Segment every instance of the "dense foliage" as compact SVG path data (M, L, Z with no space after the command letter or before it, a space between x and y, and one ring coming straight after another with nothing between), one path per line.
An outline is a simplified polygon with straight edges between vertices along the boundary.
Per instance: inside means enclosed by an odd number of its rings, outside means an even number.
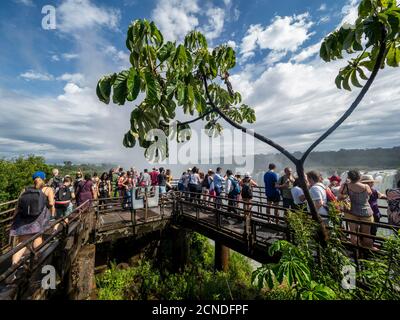
M11 160L0 159L0 203L10 200L16 199L24 188L32 184L32 174L38 170L44 171L47 175L51 175L51 166L45 163L45 158L31 155L25 158L21 157Z
M207 299L221 299L225 300L236 299L252 299L261 298L260 292L256 287L251 285L250 279L252 270L248 259L232 251L230 258L229 272L213 272L214 249L205 237L193 232L190 238L190 249L189 265L181 272L173 273L164 261L164 265L148 260L143 260L136 266L120 270L115 264L103 274L97 277L98 298L108 300L135 299L190 299L194 300Z
M129 27L126 40L126 45L130 53L131 68L127 70L102 77L99 81L97 87L98 99L107 104L112 100L115 104L124 105L126 101L136 101L142 91L144 98L131 113L130 129L124 136L123 143L124 147L134 147L138 141L140 146L146 149L145 154L148 158L164 158L168 156L168 146L147 135L152 129L162 129L167 137L174 137L180 142L190 138L190 121L206 120L205 128L212 137L221 132L223 128L219 122L220 117L216 111L209 103L211 97L214 104L231 119L239 124L245 121L252 124L255 120L254 110L242 103L240 93L233 91L228 82L229 71L236 65L236 58L234 50L226 45L221 45L210 50L204 35L197 31L193 31L187 34L182 45L175 42L165 42L162 35L154 23L145 19L134 21ZM197 117L185 123L178 122L177 131L171 133L168 124L175 119L178 108L191 117L197 113ZM226 88L222 87L225 81Z
M285 241L276 241L269 249L269 254L273 255L277 253L281 255L279 262L274 264L266 264L256 270L253 274L253 280L260 289L266 287L269 296L287 299L318 300L347 299L365 300L386 299L400 299L400 233L393 235L386 240L380 253L367 260L361 260L357 268L342 244L343 235L341 231L341 216L331 207L330 216L331 231L327 246L323 247L315 240L316 226L309 216L301 212L293 212L288 214L288 222L295 238L292 243ZM354 268L355 272L355 289L343 285L345 278L344 270Z
M32 155L25 157L20 157L13 159L0 159L0 203L16 199L25 187L32 185L32 174L36 171L45 171L47 178L51 177L53 168L58 168L61 176L70 175L74 177L77 171L93 174L96 171L100 177L102 172L108 172L111 168L115 168L116 166L112 164L73 164L69 161L64 162L64 165L55 165L47 164L43 157Z
M392 67L399 67L400 63L400 9L397 5L396 0L361 0L358 10L358 17L354 25L345 24L325 38L321 46L320 55L323 60L327 62L337 59L343 59L343 53L352 54L358 52L357 56L349 61L347 66L341 69L335 81L338 88L342 88L351 91L351 85L358 87L363 87L359 80L369 80L366 71L372 72L378 60L380 53L384 59L380 67L384 69L385 65Z

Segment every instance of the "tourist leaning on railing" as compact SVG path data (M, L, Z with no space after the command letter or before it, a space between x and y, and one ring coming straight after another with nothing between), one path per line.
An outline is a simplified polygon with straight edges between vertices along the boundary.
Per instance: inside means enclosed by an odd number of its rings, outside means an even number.
M344 200L348 195L350 202L350 209L344 213L346 218L362 222L374 222L373 216L373 212L368 201L372 193L371 189L368 185L361 182L361 176L359 171L355 170L350 170L348 173L348 179L351 181L343 184L340 190L339 200ZM371 225L351 222L349 224L350 231L359 233L371 234ZM373 239L359 236L361 245L372 249L373 250L379 250L373 246ZM350 238L353 244L358 244L358 239L357 235L351 234Z
M386 195L383 194L374 188L374 183L376 182L373 177L372 175L363 175L361 178L361 183L366 184L371 188L372 193L370 196L368 201L373 212L373 214L374 222L378 223L380 222L381 214L378 203L378 199L387 199ZM377 226L372 224L371 229L371 234L375 236L377 233Z
M398 226L400 226L400 179L397 183L397 188L393 189L388 189L386 192L388 203L388 208L387 210L389 223Z
M33 183L33 187L26 188L21 194L18 201L9 236L14 237L14 246L27 240L39 233L44 232L45 228L49 221L51 216L55 216L54 197L54 192L52 188L45 185L45 172L37 171L32 175ZM25 253L27 248L24 247L12 256L12 264L17 264ZM42 244L43 240L41 236L33 240L33 248L36 248Z

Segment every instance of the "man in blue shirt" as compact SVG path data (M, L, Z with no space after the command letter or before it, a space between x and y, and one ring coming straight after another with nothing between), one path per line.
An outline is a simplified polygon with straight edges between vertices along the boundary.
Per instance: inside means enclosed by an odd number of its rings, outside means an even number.
M220 167L218 167L214 176L214 181L213 179L214 184L214 188L216 195L216 206L219 210L221 204L221 200L220 197L223 190L223 182L225 182L225 180L223 176L222 175L222 168Z
M266 172L264 176L265 192L267 199L267 204L270 205L278 206L280 201L280 194L279 190L276 186L279 178L278 174L275 172L276 166L276 165L272 163L270 164L269 165L269 171ZM276 207L274 213L277 218L279 215L278 210ZM268 216L270 213L270 209L268 206L267 211ZM276 219L276 223L278 224L280 220Z

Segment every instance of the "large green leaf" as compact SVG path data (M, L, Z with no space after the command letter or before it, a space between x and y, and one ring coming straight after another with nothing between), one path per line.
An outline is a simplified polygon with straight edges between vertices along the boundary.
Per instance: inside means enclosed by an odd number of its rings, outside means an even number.
M108 104L110 101L111 88L115 80L116 76L116 74L113 75L105 76L101 78L98 82L96 89L96 93L100 101L104 102L104 103Z
M146 70L144 73L144 78L146 86L146 92L147 98L150 103L155 104L159 102L161 97L161 88L157 78L154 75L150 70Z
M135 146L136 142L136 134L131 130L130 130L124 135L123 144L126 148L133 148Z
M128 94L127 99L128 101L132 101L136 99L140 91L141 81L140 75L139 74L135 68L131 68L129 74L127 81L127 86Z
M127 84L127 80L129 75L129 72L130 71L126 70L119 73L116 78L113 85L113 101L115 104L124 105L128 94Z
M398 67L400 64L400 40L399 43L393 42L388 51L386 61L389 66L394 67Z

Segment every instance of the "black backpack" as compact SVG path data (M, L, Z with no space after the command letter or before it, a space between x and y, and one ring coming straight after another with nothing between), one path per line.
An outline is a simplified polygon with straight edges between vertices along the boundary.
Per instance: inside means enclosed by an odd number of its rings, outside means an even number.
M202 183L202 187L206 187L204 188L208 189L210 188L209 176L206 176L203 181Z
M99 192L102 194L107 194L109 190L108 191L108 186L107 181L105 181L101 180L99 184Z
M253 195L252 186L251 188L250 182L245 182L247 183L243 183L241 193L242 198L245 199L252 199Z
M57 176L58 177L54 177L50 186L55 190L56 190L61 187L62 183L63 183L62 178L61 178Z
M68 207L72 199L72 194L70 188L63 185L64 186L62 186L56 190L55 197L55 207L57 208L64 209Z
M18 203L18 214L25 218L29 218L38 217L43 211L47 203L47 198L45 194L39 189L31 188L27 188L20 197Z

